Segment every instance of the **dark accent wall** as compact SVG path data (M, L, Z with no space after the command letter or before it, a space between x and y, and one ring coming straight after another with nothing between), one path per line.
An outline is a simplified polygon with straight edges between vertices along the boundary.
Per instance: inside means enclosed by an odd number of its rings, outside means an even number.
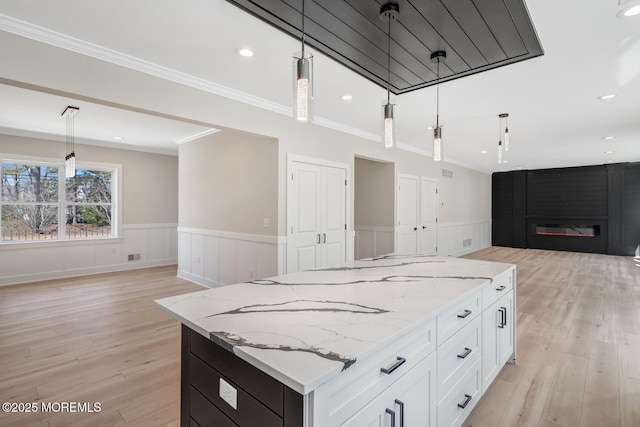
M621 255L633 255L640 244L640 163L619 164L493 173L492 178L492 244L498 246L563 250ZM540 235L535 232L536 224L553 224L596 225L598 232L595 237L575 237Z

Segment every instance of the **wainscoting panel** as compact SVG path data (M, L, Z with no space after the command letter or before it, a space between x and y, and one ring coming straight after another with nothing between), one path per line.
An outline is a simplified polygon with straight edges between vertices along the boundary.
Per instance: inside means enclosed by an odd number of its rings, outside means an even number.
M178 234L180 243L179 248L178 276L199 284L210 287L232 284L255 279L273 276L284 273L285 238L259 235L255 235L209 230L178 228Z
M484 221L453 223L438 223L438 256L450 256L457 257L491 246L491 222L488 220Z
M0 245L0 285L12 284L107 272L174 264L178 263L178 237L176 224L132 224L122 226L121 237L117 238L88 240L11 243ZM191 259L190 253L182 253L185 259ZM129 255L134 259L129 261ZM185 246L185 242L180 243Z
M357 226L355 229L355 246L356 248L355 259L369 258L381 255L392 253L394 250L395 232L393 227L375 227Z

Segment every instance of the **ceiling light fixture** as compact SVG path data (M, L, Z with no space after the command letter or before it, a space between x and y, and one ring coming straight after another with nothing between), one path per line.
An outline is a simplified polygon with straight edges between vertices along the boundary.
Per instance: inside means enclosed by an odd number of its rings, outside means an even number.
M248 48L240 48L236 50L236 52L237 54L243 57L251 57L255 55L255 53L252 49Z
M617 94L606 94L598 97L599 100L606 100L611 99L617 96L615 95Z
M601 139L605 140L611 140L615 139L615 136L606 136Z
M436 91L437 95L436 110L436 123L433 129L433 161L441 161L443 158L442 133L442 127L439 123L439 91L440 69L440 62L446 59L446 51L435 51L430 55L431 62L435 62L437 65L437 70Z
M509 136L508 121L509 113L502 113L498 115L499 119L499 131L498 154L498 164L505 163L507 162L503 158L503 151L505 152L509 151ZM502 128L503 130L502 121L504 118L506 122L504 129L504 134Z
M66 149L65 164L65 177L70 178L75 176L76 159L75 154L75 145L74 122L74 117L79 111L78 107L67 106L61 116L66 118Z
M349 94L346 94L341 97L342 100L352 100L353 98L353 96Z
M638 15L640 14L640 4L635 4L620 11L617 16L621 18L626 18Z
M295 52L293 58L294 88L294 106L293 111L295 120L301 122L310 122L313 118L313 55L305 51L305 1L302 0L302 29L301 44L302 48L300 52Z
M390 64L391 24L391 20L397 20L399 13L399 4L391 2L383 5L380 10L379 18L383 21L388 21L387 46L387 70L388 74L387 79L387 95L386 104L383 105L383 140L385 148L392 148L395 144L395 130L394 109L395 105L390 102Z
M124 139L123 138L122 136L114 136L113 139L116 140L120 141Z

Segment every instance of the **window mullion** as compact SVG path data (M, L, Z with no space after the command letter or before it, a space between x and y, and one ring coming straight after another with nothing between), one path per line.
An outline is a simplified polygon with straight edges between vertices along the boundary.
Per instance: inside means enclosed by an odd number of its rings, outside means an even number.
M59 175L58 184L58 231L57 236L58 240L66 239L66 205L65 207L66 199L65 194L66 187L66 183L65 170L63 165L58 166L58 177Z

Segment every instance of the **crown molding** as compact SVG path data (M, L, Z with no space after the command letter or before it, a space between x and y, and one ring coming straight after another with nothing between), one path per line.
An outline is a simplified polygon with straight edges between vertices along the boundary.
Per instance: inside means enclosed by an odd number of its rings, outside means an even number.
M287 106L234 89L172 69L120 52L73 37L20 20L0 13L0 30L77 53L160 78L247 104L280 114L292 116L293 111L291 106ZM380 142L380 136L376 134L320 117L316 117L312 122L318 125L370 140Z

